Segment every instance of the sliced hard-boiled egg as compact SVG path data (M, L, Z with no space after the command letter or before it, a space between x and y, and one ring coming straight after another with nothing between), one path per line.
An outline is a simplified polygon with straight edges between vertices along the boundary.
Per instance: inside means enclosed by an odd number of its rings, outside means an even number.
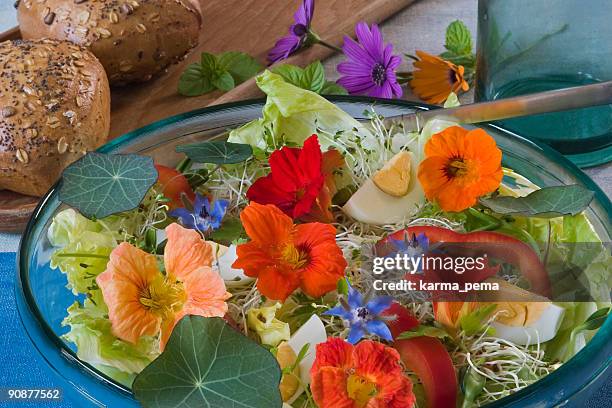
M296 392L299 386L299 382L298 377L300 373L300 366L296 365L290 373L283 373L279 386L281 395L283 401L288 401ZM281 369L284 370L293 365L297 359L297 355L287 342L282 342L277 346L276 358Z
M310 371L315 360L316 354L316 345L327 341L327 336L324 324L317 315L312 315L291 337L287 343L298 356L302 348L307 344L309 345L308 351L299 364L299 373L301 384L306 385L310 383ZM287 402L290 404L298 398L305 389L300 385L297 390Z
M401 151L394 156L380 169L372 176L372 180L376 186L386 193L395 197L402 197L408 194L410 181L411 157L410 153L405 151Z
M518 287L502 279L492 278L487 280L499 283L499 290L494 296L499 297L498 301L493 300L497 307L495 311L496 315L495 321L491 325L495 330L495 336L518 345L529 345L546 342L554 338L562 322L565 309L554 304L547 299Z
M418 163L415 162L413 153L407 152L413 165L410 166L410 173L408 191L404 196L400 197L393 196L385 192L378 187L371 178L365 181L365 183L355 192L344 206L343 211L348 215L358 221L371 224L378 225L390 224L400 222L416 213L420 205L424 203L425 199L423 191L418 181L417 176Z
M233 244L228 247L211 241L206 241L212 246L214 259L214 266L222 278L226 281L226 285L230 286L234 283L241 282L245 280L250 280L254 279L245 275L243 270L233 268L232 264L237 260L236 245Z

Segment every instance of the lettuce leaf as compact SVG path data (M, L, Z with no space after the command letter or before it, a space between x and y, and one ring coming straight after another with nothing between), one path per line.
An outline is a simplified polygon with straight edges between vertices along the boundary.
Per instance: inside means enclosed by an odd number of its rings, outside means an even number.
M101 233L88 231L84 231L79 236L77 240L71 242L62 248L55 251L52 255L50 261L50 266L54 269L59 268L67 277L68 283L67 287L76 295L80 293L86 293L91 289L96 287L95 278L106 269L110 254L117 243L110 233Z
M329 101L314 92L302 89L287 82L279 75L266 71L256 78L257 85L268 97L263 110L263 117L230 132L228 142L250 144L254 149L269 151L286 144L302 146L304 140L320 129L331 135L340 135L347 134L354 135L363 131L365 137L371 133L364 129L364 125ZM324 149L337 146L332 138L325 138L319 133L319 141Z
M68 308L68 315L61 324L65 326L70 326L70 331L61 337L66 340L76 345L78 358L95 366L105 368L103 371L120 381L128 381L130 377L124 374L137 374L159 355L159 344L157 338L143 336L136 345L120 340L111 333L111 323L103 309L96 306L87 299L83 307L78 301ZM122 373L122 375L109 368L113 368Z
M47 232L47 236L51 244L55 247L63 247L68 245L73 242L77 241L82 233L86 231L95 232L99 232L103 229L98 223L90 220L83 216L73 209L66 209L57 214L54 218Z

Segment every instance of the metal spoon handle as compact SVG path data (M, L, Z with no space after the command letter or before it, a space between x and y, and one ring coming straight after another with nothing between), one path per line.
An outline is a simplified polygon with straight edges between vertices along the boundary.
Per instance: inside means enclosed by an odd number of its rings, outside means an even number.
M385 119L391 123L402 122L407 129L419 131L428 120L435 118L453 121L461 123L476 123L524 116L568 110L608 104L612 104L612 81L561 89L525 95L492 101L465 105L453 108L441 109L434 109L427 111L419 111L414 113L392 117Z

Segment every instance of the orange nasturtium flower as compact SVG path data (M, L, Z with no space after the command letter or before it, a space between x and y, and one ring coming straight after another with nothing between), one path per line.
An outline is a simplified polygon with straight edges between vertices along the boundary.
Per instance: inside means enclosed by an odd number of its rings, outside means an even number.
M316 345L316 357L311 370L311 388L313 397L317 405L322 408L409 408L414 406L415 397L412 391L412 383L403 373L398 352L392 348L371 340L363 340L355 346L339 338L329 338L326 342Z
M501 165L502 153L493 138L480 128L469 131L459 126L452 126L432 136L425 146L425 159L419 164L418 177L428 200L437 202L442 210L457 212L462 211L476 204L479 197L494 191L499 187L503 176Z
M420 51L416 51L418 58L420 58L412 63L416 69L413 73L413 77L410 83L413 92L420 98L429 103L439 104L444 102L448 97L451 92L457 93L460 89L464 91L470 90L467 82L464 78L465 68L454 64L439 57Z
M292 219L273 204L262 205L252 201L241 213L240 218L250 241L237 247L237 259L232 266L243 270L247 276L258 278L257 287L262 294L271 299L283 301L299 287L310 296L317 297L335 289L338 280L343 277L347 263L335 240L336 229L331 225L316 222L294 225Z
M166 228L167 240L164 255L165 274L160 273L156 256L143 251L125 242L113 250L106 270L96 278L108 308L113 334L121 339L135 344L141 336L155 336L161 333L160 348L162 351L176 323L186 315L197 315L207 317L223 317L227 311L228 307L225 301L232 295L226 291L223 279L210 268L213 258L211 245L204 241L196 231L183 228L177 224L172 224Z

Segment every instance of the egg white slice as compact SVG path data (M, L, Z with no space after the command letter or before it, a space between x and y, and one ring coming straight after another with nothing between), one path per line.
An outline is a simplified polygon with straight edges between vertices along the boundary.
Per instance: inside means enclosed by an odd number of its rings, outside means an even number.
M511 326L495 322L490 325L495 329L495 337L506 340L518 345L531 345L548 341L554 338L562 322L565 309L551 303L542 313L538 320L527 326Z

